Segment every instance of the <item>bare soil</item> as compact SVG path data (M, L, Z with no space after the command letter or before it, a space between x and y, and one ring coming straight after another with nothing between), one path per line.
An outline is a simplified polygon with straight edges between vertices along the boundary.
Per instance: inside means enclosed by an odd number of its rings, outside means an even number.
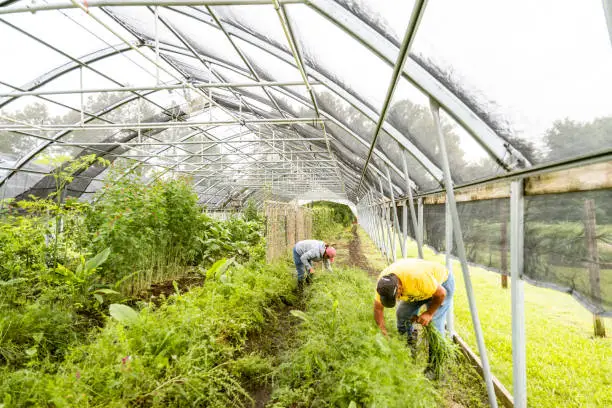
M352 228L352 237L348 245L349 257L347 264L349 266L359 268L367 271L370 276L376 277L380 274L369 262L362 249L361 241L357 230L357 226L355 223Z
M274 367L279 362L280 358L291 346L291 342L295 337L296 328L299 324L299 320L291 316L290 311L297 309L303 309L303 305L300 299L293 301L287 299L283 299L283 303L271 309L266 317L266 323L260 331L251 333L246 341L244 352L245 354L256 353L272 360ZM264 408L270 400L273 388L272 379L271 375L250 384L242 384L249 393L254 402L253 408Z
M188 292L192 287L202 286L206 278L202 275L188 275L175 279L154 283L146 290L141 291L136 298L151 301L157 304L161 303L163 299L167 298L172 295L177 293L173 283L176 282L178 288L181 293Z

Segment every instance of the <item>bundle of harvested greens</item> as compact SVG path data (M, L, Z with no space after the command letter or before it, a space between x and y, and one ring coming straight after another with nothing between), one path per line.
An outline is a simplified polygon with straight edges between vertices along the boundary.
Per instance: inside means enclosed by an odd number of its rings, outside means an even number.
M436 329L432 323L424 327L425 338L429 347L428 365L426 370L432 373L435 380L438 380L441 376L444 370L451 364L455 363L459 352L457 345L447 338Z

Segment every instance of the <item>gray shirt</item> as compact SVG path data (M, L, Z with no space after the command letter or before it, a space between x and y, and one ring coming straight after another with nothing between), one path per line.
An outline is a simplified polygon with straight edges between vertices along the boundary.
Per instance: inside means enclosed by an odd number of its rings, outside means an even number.
M325 244L323 241L315 240L304 240L296 243L295 248L296 252L300 258L301 262L305 266L306 270L313 268L312 263L314 261L324 261L324 265L327 270L332 271L331 265L328 259L323 258L325 251Z

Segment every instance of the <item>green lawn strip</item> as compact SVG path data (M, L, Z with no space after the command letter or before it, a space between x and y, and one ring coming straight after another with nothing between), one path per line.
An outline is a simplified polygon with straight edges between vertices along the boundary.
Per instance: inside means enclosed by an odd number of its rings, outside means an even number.
M593 338L592 314L569 295L556 291L525 284L525 301L528 405L540 407L612 407L612 395L609 391L612 381L612 341L610 334L612 319L604 319L608 332L608 338ZM512 393L511 298L510 290L501 288L500 275L477 267L469 267L476 297L479 315L493 373ZM474 351L478 353L460 265L456 260L453 264L456 281L455 304L455 330L464 338ZM424 248L424 258L444 262L444 256L435 254L430 248ZM416 242L409 241L409 256L416 256Z
M208 279L203 287L194 289L188 293L175 295L157 309L148 306L142 309L137 320L127 326L111 319L91 343L73 348L54 376L24 369L5 376L0 387L0 396L5 408L16 406L95 407L154 406L206 406L211 407L250 406L249 398L242 385L267 373L271 369L268 361L256 355L245 355L242 351L248 335L263 326L267 310L283 296L290 296L294 285L285 265L266 267L253 263L246 266L232 266L219 277Z
M373 288L371 279L360 269L338 269L332 273L319 274L306 292L306 307L304 312L295 311L296 318L302 319L294 348L287 353L276 373L277 383L270 406L277 408L284 407L362 406L373 407L429 407L438 405L441 401L432 383L422 375L422 367L416 367L404 341L395 336L388 339L381 334L373 322L372 309Z

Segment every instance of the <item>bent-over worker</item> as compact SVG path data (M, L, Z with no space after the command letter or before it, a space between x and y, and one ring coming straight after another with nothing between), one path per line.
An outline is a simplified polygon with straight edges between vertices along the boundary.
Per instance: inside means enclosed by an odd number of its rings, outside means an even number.
M438 263L415 258L398 260L382 271L378 279L374 304L374 318L384 335L387 335L384 319L384 308L393 308L399 300L396 312L397 320L397 327L400 334L408 334L409 342L414 334L412 326L413 321L425 326L432 322L437 330L443 335L447 312L452 302L455 286L453 274L442 265ZM426 304L426 311L418 315L419 309Z
M304 279L310 281L310 277L314 272L313 262L322 260L326 269L332 271L330 262L333 262L336 252L334 248L323 241L315 240L304 240L296 243L293 249L293 254L294 262L296 267L298 284L298 289L302 288Z

